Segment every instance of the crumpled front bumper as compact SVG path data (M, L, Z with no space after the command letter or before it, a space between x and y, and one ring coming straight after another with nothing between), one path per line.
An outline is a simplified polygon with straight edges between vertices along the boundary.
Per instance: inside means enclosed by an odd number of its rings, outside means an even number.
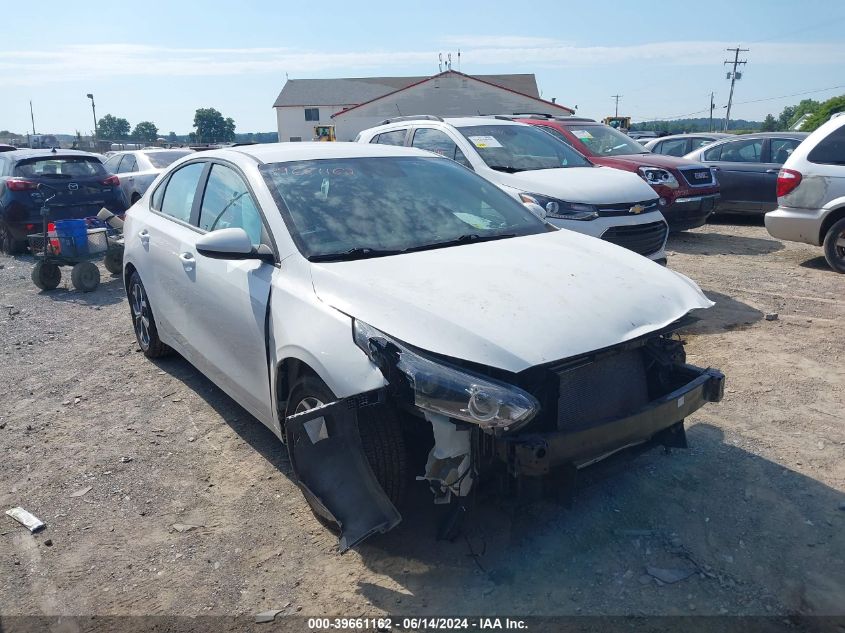
M676 367L676 372L689 379L687 383L669 393L650 402L643 408L628 416L593 425L588 424L571 429L540 433L527 433L497 438L497 456L508 464L510 472L515 475L538 476L548 473L553 468L567 464L579 465L593 462L621 449L646 442L662 431L668 429L696 411L708 402L720 402L723 396L725 376L720 371L710 368L704 369L685 364Z

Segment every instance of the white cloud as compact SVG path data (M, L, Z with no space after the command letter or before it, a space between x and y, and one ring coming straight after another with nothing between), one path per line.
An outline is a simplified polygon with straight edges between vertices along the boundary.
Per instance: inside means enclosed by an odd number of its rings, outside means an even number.
M433 73L437 67L437 51L389 51L385 50L334 52L322 52L273 47L237 48L194 48L164 47L128 44L85 44L35 51L0 51L0 83L7 86L97 78L143 76L215 76L288 73L292 76L332 73L346 75L394 69L397 74L407 73L409 68L429 67ZM706 41L682 42L662 42L622 46L579 46L557 39L508 36L456 36L445 38L444 42L461 44L461 67L466 72L488 72L504 68L583 67L617 65L625 72L635 67L639 73L650 66L717 66L732 42ZM845 44L839 43L755 44L748 55L749 65L778 64L839 64L845 56ZM453 67L458 65L453 53Z

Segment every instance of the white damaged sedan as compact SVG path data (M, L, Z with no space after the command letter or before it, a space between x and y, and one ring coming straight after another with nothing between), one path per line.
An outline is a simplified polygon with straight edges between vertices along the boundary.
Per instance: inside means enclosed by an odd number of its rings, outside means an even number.
M290 143L239 147L193 154L170 166L126 216L124 274L136 336L145 355L154 358L176 350L286 443L297 482L315 513L339 528L341 550L397 525L405 483L416 475L427 480L437 502L460 505L482 477L539 481L554 473L578 468L628 446L652 443L685 446L683 419L706 403L721 400L724 378L719 371L686 365L683 344L671 333L693 318L691 312L713 305L692 281L624 248L547 224L490 182L450 160L411 148L347 143ZM409 472L408 449L429 455L421 472Z

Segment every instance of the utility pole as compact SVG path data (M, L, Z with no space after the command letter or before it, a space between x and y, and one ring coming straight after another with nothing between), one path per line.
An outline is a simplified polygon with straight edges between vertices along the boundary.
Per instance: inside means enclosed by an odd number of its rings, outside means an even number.
M34 120L34 115L32 103L32 100L30 100L31 119L32 123L32 130L33 136L36 135L36 130Z
M710 110L709 123L708 132L714 132L713 125L713 112L715 107L714 100L714 92L711 91L710 100Z
M736 54L734 60L725 60L724 64L733 64L733 69L727 73L726 78L730 78L731 80L730 92L728 101L724 127L724 131L728 131L732 101L734 90L735 82L742 77L742 73L737 73L737 66L746 64L748 60L739 60L739 56L740 52L749 52L750 49L743 49L738 46L735 48L728 48L727 51L732 51Z
M97 128L97 122L95 106L94 96L91 92L86 95L91 101L92 109L94 124L94 138L95 144L98 137Z
M610 96L615 99L615 117L618 117L618 107L619 101L622 97L622 95L617 94L615 95Z

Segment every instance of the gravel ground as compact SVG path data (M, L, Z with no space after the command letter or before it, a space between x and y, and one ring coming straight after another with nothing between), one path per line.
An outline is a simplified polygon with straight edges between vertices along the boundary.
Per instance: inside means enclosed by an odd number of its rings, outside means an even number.
M340 557L333 537L314 519L293 482L286 454L272 434L179 357L151 363L136 348L120 280L102 270L104 282L96 292L82 295L63 284L55 292L41 293L30 283L31 258L0 258L0 491L2 509L22 505L48 524L34 536L5 516L0 523L0 614L249 615L270 609L304 615L446 614L845 614L845 376L843 322L845 277L828 270L817 248L773 240L761 226L717 224L671 238L669 265L695 279L718 305L685 334L691 362L721 368L729 378L724 402L707 406L688 421L689 450L655 451L601 463L582 474L571 507L541 501L525 507L497 497L478 500L468 515L465 538L450 543L434 541L436 523L426 491L420 491L399 528Z

